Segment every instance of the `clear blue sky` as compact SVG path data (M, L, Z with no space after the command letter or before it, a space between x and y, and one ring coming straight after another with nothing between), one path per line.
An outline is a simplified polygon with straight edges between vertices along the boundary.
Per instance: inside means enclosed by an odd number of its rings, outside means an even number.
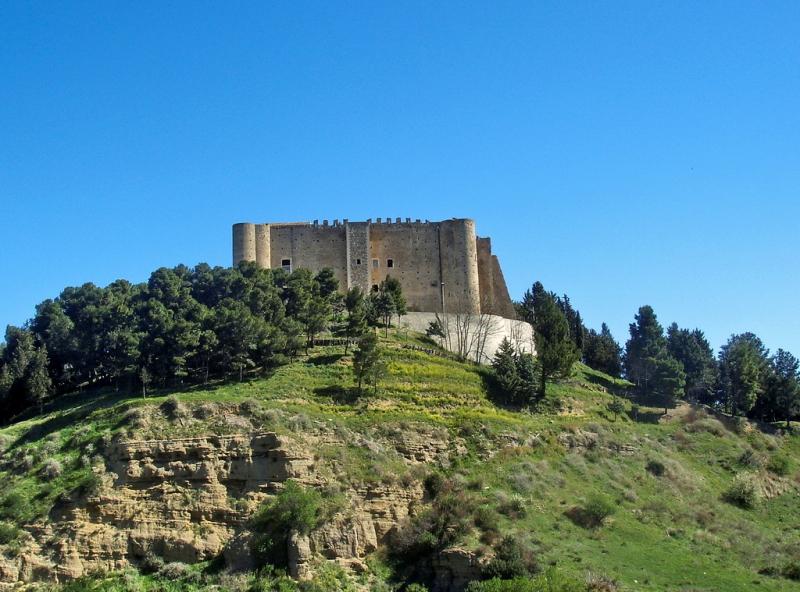
M490 2L70 3L6 1L0 4L0 325L24 323L40 300L56 296L62 287L90 281L103 285L119 277L142 282L154 268L182 263L230 264L231 222L377 217L476 218L479 234L491 236L514 298L539 279L551 290L568 293L591 327L607 321L621 342L638 306L652 304L662 323L703 328L716 348L733 332L755 331L773 351L781 346L800 356L800 264L800 2Z

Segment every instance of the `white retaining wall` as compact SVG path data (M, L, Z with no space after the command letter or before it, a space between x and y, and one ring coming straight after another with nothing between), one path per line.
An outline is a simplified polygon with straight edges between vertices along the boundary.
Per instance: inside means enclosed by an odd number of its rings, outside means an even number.
M424 334L432 322L439 318L449 336L443 340L436 339L442 346L455 353L465 354L468 358L481 363L490 363L503 338L507 337L519 350L535 354L532 326L524 321L513 320L494 315L478 314L446 314L422 312L411 312L401 317L399 325Z

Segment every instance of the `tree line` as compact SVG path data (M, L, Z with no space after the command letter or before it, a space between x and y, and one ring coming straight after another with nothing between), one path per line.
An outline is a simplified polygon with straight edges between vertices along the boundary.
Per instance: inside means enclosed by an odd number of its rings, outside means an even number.
M57 297L38 304L34 317L22 327L8 326L0 351L0 399L5 420L31 406L41 406L48 398L87 387L109 385L141 388L146 395L148 387L203 383L213 378L242 377L250 370L273 367L291 360L300 350L313 344L316 337L338 323L347 337L356 341L370 326L389 325L393 316L405 314L405 302L399 282L389 276L373 293L365 294L356 288L342 295L332 270L324 269L315 275L305 268L292 271L261 269L250 261L233 268L211 267L204 262L192 268L183 265L155 270L146 283L134 284L121 279L101 288L91 283L64 289Z
M743 415L767 421L789 420L800 413L800 361L787 351L780 349L772 355L756 335L750 332L732 335L716 356L702 330L681 328L674 322L665 331L651 306L641 306L629 327L629 337L623 350L604 322L599 332L585 327L579 311L574 308L568 296L546 291L539 281L515 304L518 317L532 324L537 355L535 360L529 360L508 341L504 341L497 353L493 364L497 381L509 402L520 404L535 402L544 396L546 382L569 376L576 361L580 360L590 367L616 377L623 376L634 384L634 395L645 401L668 408L681 399L707 404L734 415ZM531 374L535 375L534 386L520 387ZM524 368L532 362L533 370Z

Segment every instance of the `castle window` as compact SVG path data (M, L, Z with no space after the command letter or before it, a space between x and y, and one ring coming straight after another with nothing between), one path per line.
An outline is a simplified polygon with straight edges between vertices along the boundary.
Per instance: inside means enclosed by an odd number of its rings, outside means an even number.
M361 265L361 260L362 259L358 258L356 260L356 265Z
M373 259L372 262L372 267L375 268L379 268L379 260L377 259Z
M282 259L281 262L281 268L288 272L291 273L291 259Z
M394 264L393 259L387 259L387 267L389 268L393 268L394 266Z

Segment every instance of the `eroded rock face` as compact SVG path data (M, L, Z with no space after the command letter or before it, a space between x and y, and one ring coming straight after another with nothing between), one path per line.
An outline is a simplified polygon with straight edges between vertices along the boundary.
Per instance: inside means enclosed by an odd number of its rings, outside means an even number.
M140 561L150 553L166 561L199 562L223 554L229 567L236 569L253 569L247 521L252 513L265 498L278 492L288 478L310 486L324 486L330 477L312 453L315 442L305 434L303 441L271 433L250 435L217 436L163 440L116 442L105 454L109 472L99 494L80 499L74 499L53 510L47 524L29 529L33 539L15 558L0 557L0 582L65 581L96 571L118 570ZM357 571L364 556L377 548L423 496L422 486L377 485L352 488L344 492L350 507L308 537L293 536L290 546L291 572L298 577L308 577L316 560L328 558Z
M432 566L434 575L433 592L452 592L464 590L471 580L480 579L482 571L485 567L485 559L468 550L460 548L444 549L434 560Z

